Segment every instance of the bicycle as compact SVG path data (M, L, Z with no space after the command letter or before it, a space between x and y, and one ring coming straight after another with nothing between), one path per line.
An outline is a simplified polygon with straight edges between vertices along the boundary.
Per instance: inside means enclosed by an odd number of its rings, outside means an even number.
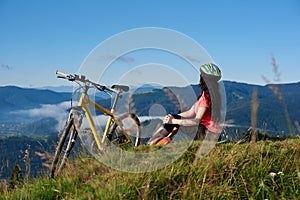
M80 91L80 97L77 106L73 106L71 102L71 109L67 120L63 130L59 138L51 168L50 177L52 178L60 174L74 146L81 127L83 118L86 117L89 127L84 129L83 132L90 131L94 140L93 147L91 148L96 148L97 152L103 152L104 147L107 143L115 145L118 147L122 148L130 146L138 146L140 142L141 125L137 116L132 113L125 113L115 117L115 109L119 99L121 98L121 93L129 91L129 86L119 85L114 85L111 87L106 86L95 83L89 80L83 75L76 75L66 74L56 70L57 78L62 78L72 82L76 82L80 87L74 91ZM93 88L101 92L104 92L108 94L113 98L113 94L115 95L114 100L109 110L96 103L96 102L90 99L88 95L88 90ZM89 106L93 107L108 117L102 138L98 132L93 119Z

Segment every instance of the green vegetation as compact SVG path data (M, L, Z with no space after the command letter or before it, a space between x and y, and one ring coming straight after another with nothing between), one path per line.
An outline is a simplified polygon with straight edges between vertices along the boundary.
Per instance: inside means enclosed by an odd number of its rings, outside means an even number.
M275 142L267 141L260 141L256 143L246 143L242 144L234 143L229 143L216 146L208 156L202 159L195 160L195 154L201 143L196 142L185 152L181 158L163 169L153 172L135 174L118 171L108 168L93 158L84 155L79 158L73 159L66 167L62 175L54 179L49 179L46 177L32 180L16 189L8 191L2 190L0 199L298 199L300 194L300 149L299 138ZM141 146L135 151L142 151L155 150L146 146Z
M0 138L0 159L1 163L0 174L0 179L9 179L13 171L14 166L18 163L23 172L24 177L27 176L36 177L42 174L46 169L42 164L47 161L41 157L37 155L37 153L41 154L47 152L54 152L57 141L57 137L30 138L25 136L19 137L13 136L15 137ZM31 168L30 174L26 174L26 166L27 164L31 164L27 168ZM25 160L31 161L29 163ZM26 154L27 150L29 152Z

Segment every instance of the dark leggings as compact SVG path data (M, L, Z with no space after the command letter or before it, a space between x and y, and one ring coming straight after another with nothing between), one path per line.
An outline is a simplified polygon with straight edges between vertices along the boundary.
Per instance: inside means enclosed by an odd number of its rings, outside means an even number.
M179 128L179 125L177 124L164 124L163 127L168 131L166 132L171 133L174 127ZM176 119L181 119L181 116L176 114L170 114Z
M204 125L200 124L199 124L197 132L194 138L194 140L204 140L204 139L206 135L207 128ZM163 127L168 131L166 132L171 133L174 127L179 128L179 125L177 124L164 124ZM172 114L172 116L176 119L181 119L181 116L176 114Z

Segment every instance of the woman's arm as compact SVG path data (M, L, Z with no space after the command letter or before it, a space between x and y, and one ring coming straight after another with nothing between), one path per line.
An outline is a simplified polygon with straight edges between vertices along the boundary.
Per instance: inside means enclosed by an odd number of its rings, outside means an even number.
M197 113L195 118L187 119L176 119L171 115L167 115L164 120L164 123L175 124L181 125L184 126L195 126L199 125L200 120L201 120L205 113L208 108L204 107L200 107ZM191 111L189 110L190 111L185 111L187 112ZM182 116L181 114L178 115Z
M188 110L183 112L182 112L177 115L179 115L184 118L191 118L195 116L194 105Z

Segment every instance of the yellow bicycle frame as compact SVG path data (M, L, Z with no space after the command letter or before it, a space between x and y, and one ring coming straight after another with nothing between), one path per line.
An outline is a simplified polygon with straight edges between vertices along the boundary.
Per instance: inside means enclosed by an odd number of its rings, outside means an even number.
M110 125L116 121L114 115L114 110L117 103L118 98L120 97L118 92L116 97L115 98L110 111L101 106L95 102L88 98L88 97L85 91L81 95L78 105L78 106L82 108L88 121L90 127L98 148L99 150L103 150L103 145L110 130ZM106 115L108 115L108 118L102 139L101 140L100 136L97 131L93 118L89 109L88 105L92 105L92 106ZM120 126L122 132L128 140L125 142L117 145L120 146L121 148L121 146L132 142L130 137L123 128L124 127ZM117 135L118 135L118 132L119 131L115 130ZM112 142L115 140L111 141Z
M98 150L103 150L103 145L102 145L105 141L105 139L107 135L109 130L109 126L114 120L114 115L113 117L114 109L113 107L110 111L104 108L98 104L88 98L86 93L82 93L79 101L78 106L82 107L82 108L85 112L85 114L86 116L94 137L98 148L100 149ZM109 116L104 133L104 134L101 142L97 131L97 129L94 122L90 111L88 107L89 104L94 106L95 108L99 110L105 114Z

